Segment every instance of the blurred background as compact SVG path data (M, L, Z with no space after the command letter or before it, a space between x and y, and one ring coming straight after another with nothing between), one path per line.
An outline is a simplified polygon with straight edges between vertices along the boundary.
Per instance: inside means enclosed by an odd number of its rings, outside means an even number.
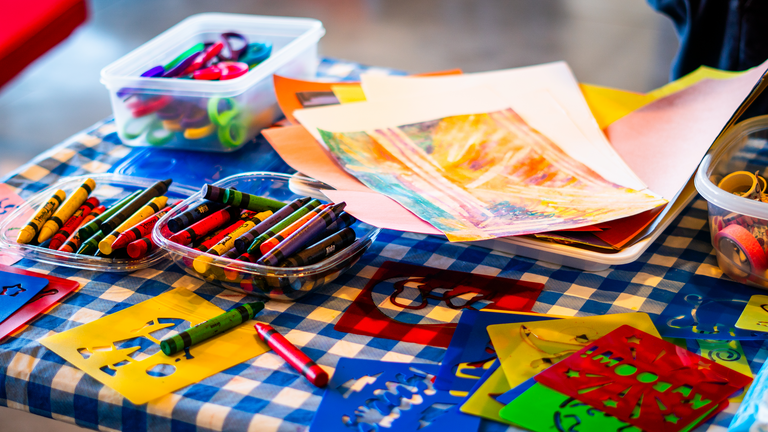
M40 153L111 114L108 92L99 81L101 69L191 14L215 11L280 16L311 17L322 21L327 32L319 44L320 55L416 73L457 68L472 72L530 65L559 60L567 61L579 81L635 91L648 91L667 82L671 63L678 45L671 21L654 11L642 0L281 0L88 0L89 18L69 38L45 54L0 90L0 178Z
M108 93L99 81L101 69L191 14L216 11L278 16L312 17L322 21L327 32L319 44L320 55L416 73L457 68L472 72L524 66L559 60L567 60L579 81L641 92L659 87L668 81L669 72L678 44L671 22L655 12L642 0L219 0L88 0L89 18L69 38L45 54L0 90L0 177L5 176L29 160L72 135L111 115ZM80 430L74 426L0 407L0 431L37 431L47 427L57 431Z

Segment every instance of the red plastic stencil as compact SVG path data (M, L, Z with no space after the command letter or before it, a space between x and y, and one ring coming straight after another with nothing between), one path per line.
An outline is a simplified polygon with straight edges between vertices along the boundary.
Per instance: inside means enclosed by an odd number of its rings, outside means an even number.
M46 279L49 281L47 286L38 293L23 306L6 319L0 323L0 341L1 341L48 310L63 298L81 286L79 282L46 275L0 264L0 272L5 272L38 277Z
M416 265L386 261L380 268L333 328L338 331L447 348L454 332L461 312L466 309L475 310L485 309L492 310L530 311L543 288L543 284L427 267Z
M624 325L535 376L536 381L603 411L642 429L657 432L676 432L704 416L710 416L727 405L719 405L732 394L749 383L751 378L730 369L649 334Z

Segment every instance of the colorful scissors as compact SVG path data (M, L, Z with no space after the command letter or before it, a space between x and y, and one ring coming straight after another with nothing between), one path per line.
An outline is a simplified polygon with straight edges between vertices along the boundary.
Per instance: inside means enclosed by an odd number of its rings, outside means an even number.
M238 119L241 113L241 109L238 103L232 98L224 98L214 97L209 100L208 105L208 115L212 124L218 126L218 134L221 144L227 147L236 147L243 143L247 132L247 127Z

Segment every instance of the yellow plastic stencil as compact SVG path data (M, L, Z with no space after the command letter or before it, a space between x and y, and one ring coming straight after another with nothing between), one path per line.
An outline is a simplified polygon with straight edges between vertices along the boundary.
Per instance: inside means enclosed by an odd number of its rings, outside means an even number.
M740 343L738 340L726 341L728 340L705 340L695 340L699 346L701 351L700 355L714 361L719 364L750 377L753 377L752 372ZM740 393L733 397L728 400L733 403L740 403L750 386L746 386Z
M594 341L623 325L628 325L658 337L660 336L648 315L644 313L626 313L600 316L520 323L492 325L487 328L488 332L505 374L510 388L514 388L535 375Z
M46 338L40 341L43 345L105 385L113 389L135 404L142 404L196 382L268 351L269 347L259 339L253 326L246 323L236 328L172 356L167 356L159 350L159 341L184 329L221 314L223 310L186 289L178 288L131 307L70 330Z
M735 325L739 329L764 332L768 332L768 296L762 295L753 295L750 299L748 303Z
M502 368L499 368L474 392L460 408L462 412L507 424L513 424L499 416L499 412L505 405L495 400L494 397L512 390Z

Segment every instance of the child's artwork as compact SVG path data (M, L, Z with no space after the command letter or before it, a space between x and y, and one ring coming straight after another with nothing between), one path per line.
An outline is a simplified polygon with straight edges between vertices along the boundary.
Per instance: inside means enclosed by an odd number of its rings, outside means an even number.
M48 280L42 277L32 276L0 271L0 322L4 321L21 308L33 298L48 285Z
M658 335L649 316L644 313L624 313L607 315L510 324L493 325L488 327L488 331L507 379L510 390L515 388L542 371L573 354L589 344L626 324L645 331Z
M480 418L460 413L458 406L464 399L449 392L435 389L433 383L438 366L430 364L395 363L361 359L341 358L309 428L312 432L331 431L347 432L353 430L364 432L389 430L400 431L440 432L450 430L473 432L478 430Z
M442 362L439 373L435 382L435 387L442 390L451 390L455 392L467 392L473 388L484 373L496 359L496 354L486 328L491 325L506 323L526 322L556 319L557 317L539 314L519 312L495 312L466 310L462 314Z
M160 341L192 326L219 315L225 312L187 289L178 288L92 322L41 340L42 344L105 385L115 390L135 404L142 404L161 396L184 387L268 351L269 347L258 338L254 327L246 323L172 356L165 355L159 348Z
M12 273L26 276L42 278L48 281L48 285L35 295L24 305L9 317L0 323L0 341L1 341L49 309L63 298L81 286L77 281L64 279L7 266L0 265L0 271L4 274Z
M720 280L714 285L711 278L694 274L689 281L678 292L654 321L662 337L696 339L725 340L746 340L765 339L765 334L753 328L744 330L737 328L736 323L750 300L758 291L738 283Z
M321 130L320 135L343 167L370 188L390 197L447 235L450 241L469 241L535 233L580 227L634 215L665 204L665 200L649 193L626 188L607 181L587 166L567 154L559 146L530 126L512 109L486 113L452 116L395 127L355 132L332 132Z
M578 400L644 430L664 432L677 432L723 408L728 397L751 382L751 378L688 351L645 332L629 326L623 326L588 345L535 376L537 382Z
M446 348L449 344L460 315L465 310L479 310L483 308L529 312L543 288L543 284L434 268L410 264L387 261L380 268L340 318L334 329L340 331Z
M735 325L739 329L761 332L768 332L768 296L764 295L753 295L749 300L747 304Z

